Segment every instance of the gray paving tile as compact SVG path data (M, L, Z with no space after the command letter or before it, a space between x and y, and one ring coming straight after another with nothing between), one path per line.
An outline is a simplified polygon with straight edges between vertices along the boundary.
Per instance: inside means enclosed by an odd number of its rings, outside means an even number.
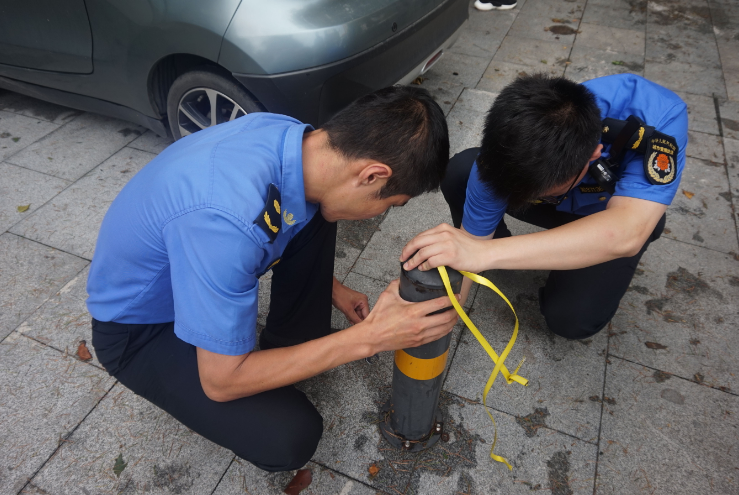
M480 57L472 56L456 53L446 53L423 77L429 80L432 85L435 84L445 83L453 87L459 85L468 88L473 88L475 87L490 61L491 57Z
M737 243L735 222L732 217L732 201L729 184L724 166L694 159L688 158L679 189L672 203L667 209L667 231L665 237L727 253L739 251Z
M729 179L729 183L734 196L739 198L739 141L731 139L723 138L727 163L727 170Z
M564 68L559 66L542 68L542 70L528 66L497 61L493 60L489 65L480 81L475 89L493 93L498 93L506 86L512 82L517 78L523 76L532 75L536 73L544 73L550 76L557 77L561 77L564 73Z
M59 128L59 125L46 121L28 117L5 111L0 110L0 161L5 159L22 150L47 134Z
M4 232L13 225L29 216L42 205L65 188L70 182L41 174L30 170L6 163L0 163L0 176L2 180L0 184L0 232ZM18 211L19 206L24 209L27 205L28 209L22 212Z
M571 45L563 43L560 41L547 41L507 36L493 59L495 61L512 63L532 67L535 72L548 70L552 68L563 67L568 59L570 52Z
M84 268L86 262L80 258L8 233L0 235L0 340L4 338L30 315L44 302Z
M719 108L719 112L721 117L723 136L730 139L739 140L739 102L729 101L720 101Z
M51 297L28 319L19 326L16 331L70 355L75 355L79 344L82 340L86 341L88 349L93 357L90 363L100 366L92 346L91 316L88 312L85 303L87 296L85 288L89 269L89 265Z
M432 70L426 73L423 80L422 87L428 90L432 96L442 109L446 117L453 107L457 99L464 89L464 85L457 82L451 82L444 79L441 74L437 73Z
M128 148L124 148L104 162L41 208L34 214L14 226L11 231L15 233L88 259L92 258L100 224L111 202L129 179L154 157L152 154Z
M610 400L605 406L601 439L601 453L598 467L597 494L632 493L727 493L737 493L739 486L736 475L739 465L734 451L739 443L739 400L737 396L715 390L613 358L608 368L606 395Z
M501 412L492 411L498 427L498 441L494 452L506 458L514 469L510 472L503 464L493 461L489 456L493 435L492 423L481 405L472 403L447 395L443 409L445 413L445 430L450 433L450 442L439 443L430 450L422 452L416 465L407 493L436 495L457 494L526 494L542 491L560 495L571 494L592 494L597 450L596 446L550 430L537 424L532 428L523 420Z
M717 69L721 69L721 61L715 39L712 34L695 37L688 36L683 33L679 36L672 36L664 31L648 29L646 48L646 61L669 64L675 61L687 64L693 64Z
M597 4L589 0L582 18L582 22L596 25L610 27L633 30L644 30L646 25L646 2L635 2L635 8L620 8L616 6Z
M306 393L324 418L324 431L322 439L312 460L317 463L386 492L395 493L395 489L402 494L410 478L414 461L418 458L418 454L397 450L388 444L381 436L378 425L380 408L390 398L394 352L382 352L377 362L370 364L363 360L352 362L300 383L296 385ZM453 351L460 328L458 324L453 331L450 355ZM368 471L372 464L379 468L379 473L373 477Z
M728 41L719 40L717 43L718 49L720 56L720 61L723 69L726 70L739 71L739 57L737 57L737 53L739 53L739 36L736 40ZM737 22L739 22L738 18Z
M609 353L653 368L705 383L713 387L727 387L732 390L739 390L739 336L735 330L739 322L736 303L739 299L739 265L733 256L667 239L662 239L652 244L641 261L640 267L613 320Z
M282 495L296 472L267 473L247 462L237 458L226 473L213 495L232 495L248 493L263 495ZM346 477L332 470L311 462L304 468L312 470L312 483L300 493L306 495L329 494L352 495L375 495L377 491L357 481Z
M139 493L211 493L233 458L232 453L193 432L164 412L117 383L56 454L33 479L34 485L50 493L94 493L98 494ZM119 454L127 465L118 477L113 469Z
M3 453L0 463L0 493L17 493L30 477L40 468L59 446L67 441L70 434L110 388L115 381L104 372L18 334L14 333L0 343L0 441Z
M576 47L583 46L592 49L606 51L615 54L627 54L644 56L645 50L645 34L643 29L635 30L604 26L584 22L579 25L580 32L577 37L576 43Z
M503 31L503 35L509 29L519 14L525 2L519 0L516 8L510 10L488 11L479 11L472 6L474 2L470 1L469 16L465 30L476 32L486 32Z
M579 18L560 18L544 15L529 15L525 14L518 16L508 32L509 36L559 42L571 45L575 40L575 36L579 31Z
M451 217L446 203L441 192L425 194L409 201L404 207L392 209L381 226L381 230L376 232L357 262L352 272L365 276L388 283L399 277L400 271L399 257L403 246L416 235L445 221L451 223Z
M77 110L47 102L9 91L0 90L0 109L29 117L59 124L63 124L82 113Z
M606 50L592 49L587 46L576 43L570 56L570 62L564 74L567 78L577 82L582 82L595 78L614 74L631 73L643 76L644 66L644 60L643 55L627 53L622 53Z
M132 148L156 154L162 153L173 141L172 138L159 136L151 130L146 131L127 145Z
M731 1L722 1L718 2L709 0L710 5L713 28L720 50L722 42L735 42L739 39L739 5ZM727 48L732 45L729 43Z
M635 10L646 11L648 0L588 0L587 6L591 6L595 5L600 6L605 6L617 9Z
M492 58L509 29L509 25L501 23L490 25L486 30L463 30L457 40L446 55L454 58L454 54L459 54L484 58L488 60Z
M724 74L726 90L729 100L734 101L739 101L739 70L733 71L728 70L724 70Z
M530 381L528 388L515 383L508 385L502 377L497 377L495 385L488 397L489 404L499 410L521 417L533 414L539 409L546 409L548 426L587 441L596 441L600 414L600 404L589 398L601 396L607 336L602 332L593 338L582 341L572 341L556 336L548 330L538 307L538 288L545 284L547 273L538 271L494 271L484 273L511 301L520 319L519 336L506 362L507 369L513 371L522 359L526 360L519 374ZM465 331L453 360L449 376L445 384L445 390L472 400L481 400L483 388L495 365L470 332ZM483 287L478 290L471 314L471 319L499 355L505 347L512 334L515 320L506 303L490 290Z
M306 393L324 418L324 432L313 461L387 492L397 490L402 493L410 478L410 469L416 455L394 449L381 438L378 425L380 407L390 396L391 391L393 352L383 352L378 362L370 364L362 360L346 364L299 384L298 387ZM380 473L372 478L368 470L374 464L380 468Z
M713 98L709 96L689 94L691 93L677 92L678 96L688 105L689 130L697 131L709 134L719 135L718 125L715 106Z
M722 98L726 98L726 88L722 71L718 69L709 68L699 65L674 61L668 64L649 62L645 63L644 77L675 91L710 96L715 94Z
M653 0L648 3L648 21L650 25L656 28L661 28L670 29L677 33L682 33L685 35L691 32L711 34L713 30L711 23L711 13L708 4L705 0Z
M380 225L386 216L387 212L373 218L364 220L344 221L339 221L337 227L337 236L336 253L334 274L340 281L344 280L361 252L366 246L374 234L380 229Z
M76 118L71 122L25 149L7 160L11 163L69 180L77 180L144 132L143 128L127 122L94 114L86 113Z
M576 0L572 1L566 0L528 0L521 8L521 16L535 16L565 19L578 19L582 17L586 2L582 0Z
M465 89L447 118L450 142L450 153L453 155L467 148L480 146L481 142L485 116L493 104L497 94L479 90Z
M336 257L334 267L334 276L341 282L343 282L349 274L355 263L362 251L358 249L348 246L341 246L337 245Z
M712 13L712 19L715 26L722 26L731 25L737 27L736 24L731 22L737 17L739 17L739 5L733 0L707 0Z
M722 138L718 136L701 132L689 131L688 145L686 151L686 156L709 161L718 164L723 164L725 160L724 152L722 142Z

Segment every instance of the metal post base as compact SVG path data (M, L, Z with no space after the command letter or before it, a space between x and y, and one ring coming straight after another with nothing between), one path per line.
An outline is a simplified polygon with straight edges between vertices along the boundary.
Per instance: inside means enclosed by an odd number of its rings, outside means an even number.
M441 409L437 407L434 424L430 432L420 439L416 440L407 439L395 432L390 425L390 411L392 406L390 398L383 406L381 410L381 415L380 430L384 438L393 446L399 449L411 452L416 452L428 449L437 443L443 434L443 415Z

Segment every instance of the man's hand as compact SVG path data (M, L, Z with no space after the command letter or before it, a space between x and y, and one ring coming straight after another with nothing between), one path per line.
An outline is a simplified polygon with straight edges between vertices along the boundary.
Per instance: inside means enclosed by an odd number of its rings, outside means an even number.
M349 321L353 324L359 323L365 319L369 313L369 306L367 296L359 292L353 290L343 285L334 276L332 291L332 304L346 316Z
M372 348L371 354L383 351L390 351L418 346L438 339L449 333L458 320L457 314L453 309L437 315L426 316L436 311L452 305L448 297L442 297L428 301L415 303L408 302L402 299L399 294L399 282L396 278L380 296L373 309L363 323L363 335Z
M413 255L404 265L405 270L411 270L417 267L422 271L430 270L440 266L448 266L452 268L476 273L486 269L483 259L490 241L476 237L463 230L457 229L448 224L441 224L416 236L403 248L400 259L402 261Z
M197 348L197 358L200 381L204 391L211 400L222 402L229 401L292 384L351 361L365 358L378 352L413 347L438 339L449 333L458 319L454 310L431 316L427 315L451 305L447 297L416 303L405 302L399 295L399 282L395 279L381 295L372 311L364 320L349 328L312 341L290 347L256 351L236 356L228 356Z

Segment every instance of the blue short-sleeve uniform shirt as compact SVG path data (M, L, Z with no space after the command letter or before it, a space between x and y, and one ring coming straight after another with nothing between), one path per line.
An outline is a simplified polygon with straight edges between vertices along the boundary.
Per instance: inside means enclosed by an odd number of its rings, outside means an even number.
M149 324L175 321L175 334L184 341L212 352L229 355L240 355L252 350L255 342L259 277L280 257L287 244L318 210L318 206L305 201L302 166L302 138L309 126L288 117L266 113L254 113L227 123L206 129L173 144L135 175L113 202L102 223L88 280L88 309L95 320L128 324ZM281 195L282 226L273 242L254 221L265 206L270 184L275 184Z
M679 149L675 181L667 185L654 185L649 182L644 171L642 154L627 152L616 172L619 176L614 195L637 198L669 205L677 191L685 161L685 150L688 138L688 120L686 104L673 92L639 76L628 74L622 74L598 78L581 83L594 94L601 113L601 119L610 118L625 120L631 115L639 117L648 125L663 133L675 137ZM494 231L503 217L507 206L505 198L496 197L481 183L476 162L471 171L468 183L462 224L467 231L476 236L486 236ZM606 192L586 192L595 189L581 186L598 185L590 175L586 174L582 182L576 185L561 204L557 206L557 210L582 215L587 215L604 210L611 196ZM610 145L605 145L603 156L607 158Z

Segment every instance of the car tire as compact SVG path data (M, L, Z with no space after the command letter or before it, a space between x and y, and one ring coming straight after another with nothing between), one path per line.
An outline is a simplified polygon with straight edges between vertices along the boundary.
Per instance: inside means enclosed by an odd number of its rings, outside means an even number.
M203 66L183 74L176 79L169 90L167 101L167 108L168 120L172 136L176 140L205 128L221 123L233 120L248 113L264 111L263 107L240 85L223 71L215 67Z

